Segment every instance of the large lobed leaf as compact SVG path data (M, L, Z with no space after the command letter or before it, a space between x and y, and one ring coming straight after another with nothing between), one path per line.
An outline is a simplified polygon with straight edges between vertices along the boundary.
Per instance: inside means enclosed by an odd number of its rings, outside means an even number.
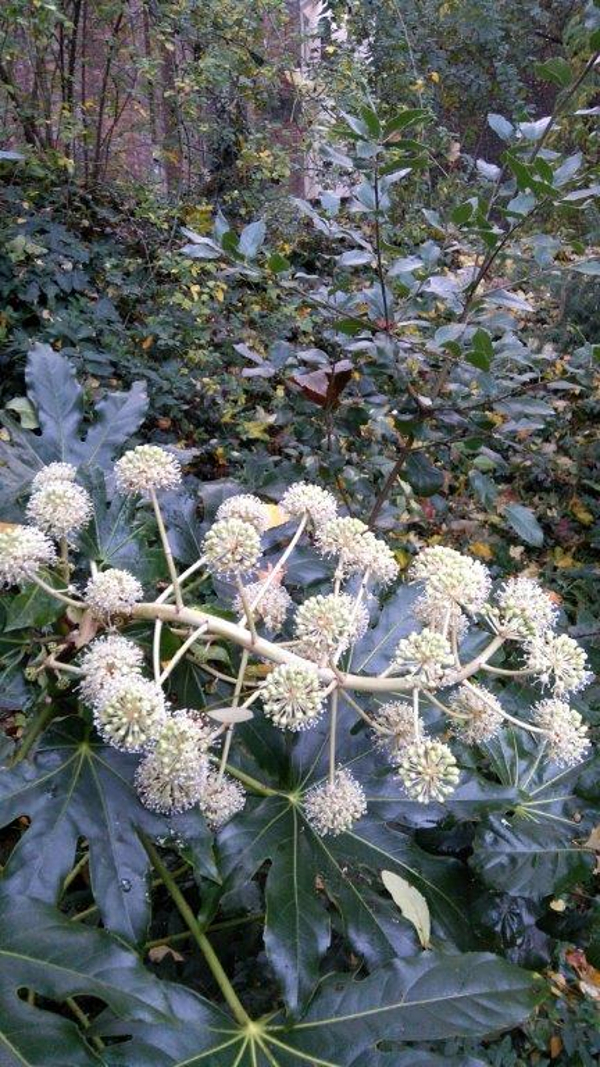
M40 427L39 433L23 429L7 417L3 419L10 433L10 442L0 442L0 462L3 468L3 482L0 503L5 518L12 513L18 518L19 512L15 505L27 490L34 475L44 465L55 460L63 460L89 470L107 465L122 446L143 422L148 405L145 384L137 381L126 391L108 394L96 405L96 419L86 431L83 424L83 391L68 360L45 344L35 343L27 359L25 375L29 396L35 407Z
M4 1067L83 1067L100 1064L124 1067L290 1067L357 1067L361 1063L403 1064L404 1060L379 1056L375 1047L382 1041L427 1041L455 1036L478 1037L522 1022L537 1000L535 983L527 973L488 954L469 954L457 957L426 953L418 959L394 962L360 982L349 976L332 975L320 985L303 1020L291 1027L278 1017L262 1023L259 1039L226 1013L190 991L147 974L135 954L110 934L66 921L50 904L8 896L5 887L0 895L0 1061ZM81 996L106 1006L86 1035L64 1014L51 1009ZM120 1040L96 1049L85 1039L89 1036ZM35 1005L20 995L26 989L35 995Z
M148 859L136 833L140 829L151 835L175 834L187 840L199 870L211 879L216 877L211 850L212 838L198 812L166 819L156 816L141 805L132 784L138 758L118 752L93 738L83 722L71 719L47 732L30 763L26 760L0 774L0 823L4 825L25 814L32 822L15 847L4 872L14 894L56 902L63 881L73 865L78 840L85 837L89 843L91 884L105 926L134 942L143 937L149 920Z

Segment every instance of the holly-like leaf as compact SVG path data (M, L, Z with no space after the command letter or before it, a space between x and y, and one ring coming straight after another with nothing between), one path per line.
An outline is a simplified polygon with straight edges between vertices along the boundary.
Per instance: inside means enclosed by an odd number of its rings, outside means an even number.
M133 775L139 758L118 752L93 738L83 722L71 718L45 734L31 762L25 760L0 774L0 820L3 825L25 814L32 821L10 856L4 873L15 894L55 902L63 882L73 864L78 840L83 837L89 841L91 886L105 926L134 942L144 936L150 914L147 893L148 859L136 833L141 828L148 834L166 836L171 833L187 840L200 871L210 878L217 877L212 861L211 836L198 812L165 820L142 807L133 787Z

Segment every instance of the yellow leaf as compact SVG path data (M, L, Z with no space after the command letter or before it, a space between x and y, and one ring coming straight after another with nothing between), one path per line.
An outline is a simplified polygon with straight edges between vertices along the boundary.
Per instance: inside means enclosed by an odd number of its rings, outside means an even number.
M381 874L382 881L386 889L404 916L415 927L421 946L427 949L430 945L430 915L427 903L423 895L407 881L394 873L389 871L383 870Z
M552 555L555 566L560 569L572 569L577 566L576 560L572 554L558 546L553 549Z
M469 551L474 555L484 560L491 560L494 556L493 550L487 542L477 541L470 544Z
M579 498L575 497L570 501L570 510L574 517L584 526L591 526L594 522L594 516L585 506Z
M435 71L431 71L429 74L429 79L436 84L437 84L441 81L439 72Z
M266 507L269 514L268 530L288 522L289 518L277 504L265 504Z
M153 339L154 340L152 336L147 336L142 342L142 348L145 350L149 349L153 343Z

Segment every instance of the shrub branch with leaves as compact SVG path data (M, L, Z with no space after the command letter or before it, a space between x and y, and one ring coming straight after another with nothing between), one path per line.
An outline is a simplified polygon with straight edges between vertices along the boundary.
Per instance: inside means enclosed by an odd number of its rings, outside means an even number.
M9 523L0 533L2 583L16 586L26 675L45 695L0 781L2 820L29 817L4 872L8 915L17 894L26 900L27 925L4 938L16 967L3 992L1 1032L30 1064L43 1064L50 1035L59 1031L73 1063L179 1064L204 1060L239 1067L312 1063L325 1067L353 1067L379 1044L480 1036L524 1020L539 994L530 974L480 950L460 901L463 875L455 860L420 848L414 829L452 817L482 823L473 840L472 875L490 886L540 896L587 873L592 854L576 844L570 797L558 795L555 783L578 785L590 742L584 718L568 701L590 680L584 651L559 628L554 599L526 574L495 584L483 563L437 544L416 555L408 583L397 584L397 565L388 547L359 520L342 514L329 490L299 482L285 488L276 507L246 493L227 494L191 542L194 509L181 493L182 465L175 451L147 444L128 449L113 465L116 440L105 460L110 503L63 432L77 392L68 374L60 406L42 424L55 445L30 477L26 514L42 525ZM148 867L198 947L225 1007L150 974L113 934L143 945L150 916ZM270 1003L254 1007L207 936L220 901L245 911L243 895L255 874L263 905ZM409 918L400 922L381 889L401 885L416 893L432 922L420 953ZM320 964L333 938L327 901L335 901L338 946L352 947L341 970L370 972L361 982L343 972L319 983ZM17 457L40 436L22 434L5 446L4 459L15 478L26 474ZM61 357L36 351L28 373L51 369L53 384L66 374ZM92 905L66 904L82 871L89 871ZM37 1045L26 1020L41 1007L48 1022ZM537 686L517 709L510 680ZM47 1000L67 1005L78 1026L53 1011ZM153 539L163 554L147 574ZM163 590L145 600L144 591L159 580ZM106 931L85 929L100 916ZM200 887L200 910L189 903ZM62 968L48 966L59 950ZM14 996L28 988L28 1004Z

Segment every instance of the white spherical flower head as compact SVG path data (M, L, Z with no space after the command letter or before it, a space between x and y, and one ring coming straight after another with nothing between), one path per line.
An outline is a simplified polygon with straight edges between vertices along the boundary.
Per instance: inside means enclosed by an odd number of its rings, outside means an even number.
M148 808L161 814L174 814L188 810L199 803L210 765L206 759L199 758L174 775L170 766L166 766L163 760L154 753L150 753L141 762L137 768L134 781L137 792L143 804Z
M451 749L445 744L430 737L415 742L404 750L399 766L398 775L409 797L421 803L441 802L454 791L459 779L459 770Z
M143 652L135 643L119 635L109 635L95 640L83 654L80 665L84 675L79 689L85 702L93 704L100 700L107 686L126 678L140 675L143 659Z
M589 670L586 652L575 640L564 634L558 636L550 632L542 637L534 638L528 646L527 668L537 674L544 685L551 687L555 695L560 696L577 691L585 687L594 677Z
M410 577L412 581L425 581L427 595L430 600L437 599L442 607L447 606L449 601L471 613L479 611L488 598L491 586L491 579L487 568L479 561L460 553L453 549L441 546L430 546L421 551L410 568Z
M77 472L76 467L68 463L56 461L44 466L35 476L32 480L31 487L31 492L36 492L44 487L52 481L74 482Z
M414 680L415 686L436 687L441 684L448 668L454 664L454 658L449 641L442 635L426 627L419 633L413 633L399 642L392 663L392 668L406 674L410 680Z
M468 631L470 623L469 619L456 603L449 602L444 606L435 595L431 598L425 593L417 599L413 609L414 615L424 626L441 633L451 633L455 631L459 642L463 640Z
M209 828L215 831L219 829L244 808L246 800L246 794L242 786L235 779L225 774L219 782L217 772L210 771L205 779L199 800L199 807Z
M337 653L343 652L354 642L364 635L368 626L369 616L363 605L356 608L355 601L350 595L342 594L319 595L309 598L297 610L295 621L295 634L301 643L300 650L304 656L317 662L323 662Z
M153 445L140 445L124 453L115 465L115 477L118 490L123 494L149 494L154 491L175 489L180 484L182 476L180 463L173 455L161 447Z
M92 501L86 490L71 481L55 479L48 482L34 492L27 506L27 515L36 525L55 538L67 537L80 529L88 523L93 513Z
M570 707L566 702L556 699L548 699L537 704L532 711L535 724L548 732L548 755L551 760L562 766L572 766L582 761L590 746L587 726L578 712Z
M508 579L496 593L495 602L485 613L497 631L514 640L528 640L542 635L555 627L558 613L557 606L536 580L523 576Z
M386 733L374 731L373 736L376 747L386 752L392 760L396 761L401 758L405 748L415 741L415 720L413 706L407 703L398 701L384 704L377 710L376 719L377 725L385 729ZM416 723L420 734L422 730L422 721L420 715Z
M173 713L171 717L166 720L159 733L153 746L153 753L173 776L186 773L186 767L195 763L204 755L207 746L206 729L201 722L184 708Z
M364 791L351 772L345 769L339 769L335 774L333 785L329 782L315 786L308 791L304 801L304 808L306 816L313 829L321 836L337 836L352 829L353 825L368 811Z
M255 528L249 523L236 518L218 520L208 531L204 539L203 552L206 557L209 568L216 574L222 576L237 576L252 570L258 563L261 552L260 538Z
M264 684L261 691L264 714L279 727L295 731L303 730L313 725L319 718L322 712L324 703L324 691L316 671L291 664L284 664L276 666Z
M332 519L317 531L317 546L323 555L338 557L340 570L344 576L368 571L371 578L385 585L395 579L399 569L391 551L385 543L375 537L366 524L360 520L349 517L339 517Z
M497 735L504 723L501 704L495 696L483 686L468 685L461 685L450 701L450 709L457 713L468 717L461 721L456 720L453 728L456 736L468 744L481 744L487 742Z
M175 713L174 719L179 714L184 715L193 721L195 728L195 739L199 749L203 754L207 754L211 748L220 739L220 724L198 709L183 709L179 712Z
M0 586L8 586L28 581L42 568L56 562L56 550L51 540L40 530L32 526L16 525L0 531Z
M108 620L113 617L130 615L136 603L143 599L143 589L138 580L131 573L115 568L95 574L88 582L84 591L84 598L88 606L96 617L103 620Z
M259 598L258 603L253 612L255 618L263 621L269 631L276 633L282 628L290 608L293 602L287 590L275 581L263 594L264 580L246 585L244 592L250 605ZM234 610L239 614L244 614L244 609L241 597L239 594L234 600Z
M300 518L307 517L312 529L318 529L337 515L337 504L332 494L318 486L308 483L298 482L289 487L282 498L281 503L282 510L291 517Z
M149 747L158 737L166 721L168 714L163 693L159 686L140 677L129 677L106 688L102 698L95 707L94 720L99 733L108 743L121 750L131 752L139 752Z
M259 498L251 494L238 494L227 499L220 505L216 513L216 520L236 518L248 523L254 527L259 535L269 528L270 516L268 508Z

